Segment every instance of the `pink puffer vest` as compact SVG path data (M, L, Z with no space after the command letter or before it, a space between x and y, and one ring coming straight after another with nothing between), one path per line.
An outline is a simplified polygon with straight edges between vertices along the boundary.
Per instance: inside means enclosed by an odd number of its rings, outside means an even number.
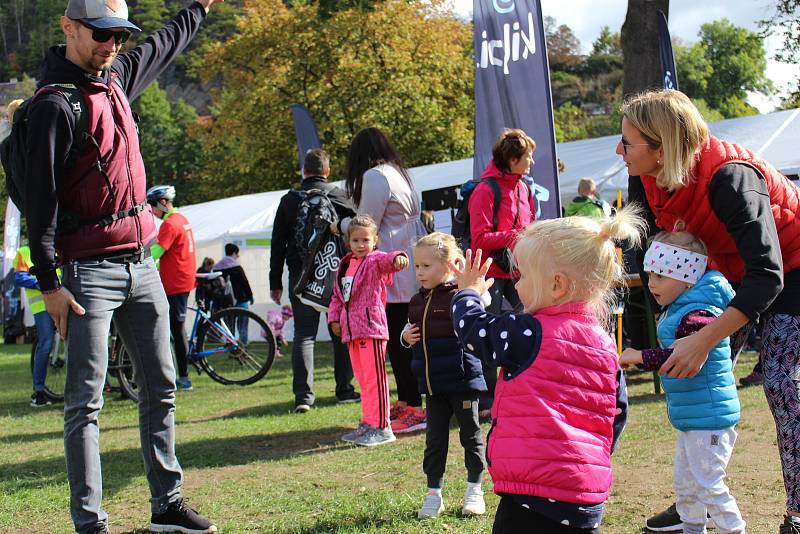
M569 303L543 309L534 314L542 327L541 349L530 367L517 376L510 379L503 373L498 381L492 413L492 429L489 435L487 456L495 492L542 497L577 504L596 504L606 501L612 481L611 450L616 403L616 372L618 364L614 343L585 304Z

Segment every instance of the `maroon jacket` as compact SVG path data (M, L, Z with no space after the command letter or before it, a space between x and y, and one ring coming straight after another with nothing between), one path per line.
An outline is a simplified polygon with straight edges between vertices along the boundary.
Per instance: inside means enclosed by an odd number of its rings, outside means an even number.
M90 222L145 203L146 178L135 125L129 102L137 97L191 41L205 15L205 9L196 2L177 14L165 27L151 35L139 46L115 58L111 68L100 76L92 75L66 59L64 46L51 47L43 63L40 86L57 83L77 85L85 97L89 123L88 132L97 141L102 165L109 179L104 178L94 165L98 159L97 148L87 141L72 168L66 168L66 159L73 142L75 116L63 96L52 93L38 97L30 107L28 118L28 164L25 179L26 216L33 266L31 270L44 290L58 288L57 262L143 248L156 234L152 215L147 209L104 226ZM63 221L66 213L81 223L78 229L65 234Z

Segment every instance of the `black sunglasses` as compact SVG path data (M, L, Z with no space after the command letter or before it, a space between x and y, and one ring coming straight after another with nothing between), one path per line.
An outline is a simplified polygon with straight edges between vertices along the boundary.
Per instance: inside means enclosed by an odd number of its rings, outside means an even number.
M131 36L131 32L123 30L119 31L114 31L110 30L93 28L79 20L78 21L81 25L91 30L92 30L92 39L97 42L104 43L113 37L114 41L117 45L126 43Z

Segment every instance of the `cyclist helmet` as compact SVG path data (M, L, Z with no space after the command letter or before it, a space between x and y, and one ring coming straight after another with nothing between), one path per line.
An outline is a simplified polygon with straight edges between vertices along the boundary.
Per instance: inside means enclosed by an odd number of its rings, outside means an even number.
M146 196L147 202L154 207L161 207L160 200L163 199L170 201L174 200L176 194L174 186L169 185L156 185L147 190Z

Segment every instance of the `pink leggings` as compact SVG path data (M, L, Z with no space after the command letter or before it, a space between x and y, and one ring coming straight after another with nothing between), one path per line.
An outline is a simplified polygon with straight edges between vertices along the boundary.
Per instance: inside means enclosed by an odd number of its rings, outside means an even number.
M362 422L379 429L390 427L389 414L390 406L388 377L385 366L387 341L383 340L364 338L348 342L348 348L353 371L361 389Z

